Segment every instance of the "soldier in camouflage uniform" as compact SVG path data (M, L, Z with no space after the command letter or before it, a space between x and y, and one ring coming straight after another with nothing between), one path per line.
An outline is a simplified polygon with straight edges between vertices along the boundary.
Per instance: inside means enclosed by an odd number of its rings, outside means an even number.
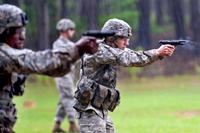
M171 56L175 49L175 47L171 45L164 45L156 49L145 51L134 51L125 47L129 44L129 39L131 36L131 28L125 21L117 19L110 19L103 25L102 31L107 32L107 31L117 33L112 37L105 38L104 42L99 45L99 48L97 53L93 55L85 55L83 59L82 66L82 73L81 78L78 84L78 88L75 94L76 102L74 108L78 111L79 115L79 120L78 118L81 133L114 133L114 127L112 121L108 115L108 111L113 111L119 103L120 99L120 92L116 88L116 66L133 67L143 67L148 65L166 56Z
M69 131L72 132L77 132L79 131L77 126L75 122L75 111L73 107L74 101L74 87L75 89L74 80L74 76L72 70L71 72L62 77L55 78L56 84L58 89L60 93L60 97L58 105L57 110L53 132L66 132L61 128L61 124L64 119L66 116L67 115L69 122ZM74 36L75 30L75 26L74 22L68 19L60 19L62 20L58 21L56 28L59 32L59 38L55 41L53 45L53 49L58 49L61 47L67 47L71 45L73 46L75 44L68 39L70 39ZM75 67L76 66L73 66L73 71Z
M18 88L24 81L23 76L20 80L20 74L32 74L30 73L41 74L51 76L62 76L66 74L66 73L70 71L70 66L76 61L85 53L92 53L96 52L98 46L94 38L90 38L88 37L80 39L75 45L68 47L64 47L54 50L48 50L36 52L26 49L20 49L23 47L25 39L25 26L27 23L27 18L25 13L19 8L15 6L7 4L2 4L4 5L0 5L0 62L0 133L14 133L13 128L17 118L15 105L12 101L14 95L21 95L24 91L19 92L16 86L17 84Z

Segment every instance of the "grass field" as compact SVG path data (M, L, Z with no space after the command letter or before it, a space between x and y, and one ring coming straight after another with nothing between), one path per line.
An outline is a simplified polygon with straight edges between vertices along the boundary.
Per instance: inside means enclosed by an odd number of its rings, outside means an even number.
M121 90L122 93L120 106L116 109L114 113L111 113L117 132L118 133L200 133L200 76L184 76L180 77L179 76L175 77L167 78L162 77L154 78L147 78L137 79L121 82L118 86ZM53 83L45 84L40 82L38 83L29 83L25 86L27 87L25 95L22 97L15 98L15 102L17 103L18 111L18 121L15 129L17 133L50 133L53 123L54 116L58 99L58 93ZM67 122L63 123L63 128L67 128Z

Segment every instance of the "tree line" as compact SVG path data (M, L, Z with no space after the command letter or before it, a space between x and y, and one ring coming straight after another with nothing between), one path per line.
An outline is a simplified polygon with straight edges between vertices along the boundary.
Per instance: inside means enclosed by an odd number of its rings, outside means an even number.
M129 23L133 27L134 37L135 41L133 42L144 48L150 48L152 43L155 42L155 38L152 38L152 35L157 35L168 33L165 39L171 38L176 39L185 39L189 38L196 42L200 42L200 10L199 6L200 2L199 0L166 0L168 1L160 0L93 0L42 0L38 1L34 0L0 0L2 4L3 3L8 3L16 5L21 7L27 13L30 22L27 27L27 47L39 50L51 48L51 43L56 39L57 35L55 28L56 22L61 18L69 18L75 21L77 26L77 34L76 38L79 38L81 34L84 30L95 29L100 29L105 21L110 18L116 17L123 19ZM197 48L196 53L200 53L200 52ZM133 45L129 46L133 48Z

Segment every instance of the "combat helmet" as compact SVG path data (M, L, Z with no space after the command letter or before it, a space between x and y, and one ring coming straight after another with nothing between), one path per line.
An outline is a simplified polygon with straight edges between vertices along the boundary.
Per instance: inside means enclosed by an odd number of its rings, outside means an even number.
M102 32L113 32L117 33L114 35L116 36L131 37L132 35L131 30L131 26L130 28L129 24L122 20L115 18L111 19L109 19L104 25L102 29Z
M60 22L59 20L56 26L56 29L60 31L64 31L68 29L74 29L75 28L75 24L72 20L64 18L65 19L61 19Z
M0 5L0 34L2 34L7 28L14 27L18 27L25 26L28 22L27 16L26 16L25 12L21 10L21 9L16 6L8 4L4 4Z

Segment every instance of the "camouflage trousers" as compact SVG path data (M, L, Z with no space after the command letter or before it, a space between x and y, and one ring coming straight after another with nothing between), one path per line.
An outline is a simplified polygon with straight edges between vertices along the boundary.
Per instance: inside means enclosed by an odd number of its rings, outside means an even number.
M15 105L11 103L11 104L4 106L6 105L0 105L2 108L0 110L0 133L14 133L13 129L14 125L16 122L17 117L16 116L16 110Z
M55 83L57 84L58 91L59 89L60 96L59 101L57 107L57 111L56 115L55 120L56 121L62 122L65 118L67 116L69 120L69 121L74 122L75 120L75 111L73 107L74 103L74 97L73 90L73 86L67 86L59 85L59 83Z
M91 110L92 111L88 111L80 113L79 119L78 120L80 128L80 133L115 133L114 128L113 122L112 122L111 118L107 115L103 116L105 117L103 118L98 115L93 111Z

